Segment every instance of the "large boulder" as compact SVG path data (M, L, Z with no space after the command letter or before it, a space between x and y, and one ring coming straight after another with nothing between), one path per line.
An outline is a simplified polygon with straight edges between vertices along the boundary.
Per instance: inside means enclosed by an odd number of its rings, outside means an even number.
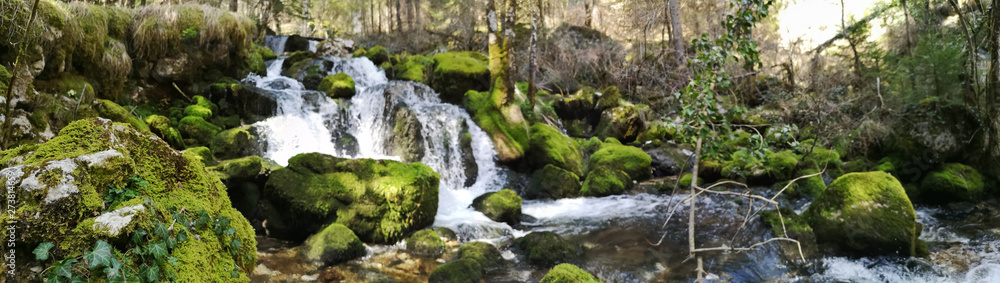
M463 51L461 52L446 52L432 56L435 66L430 81L430 86L439 93L442 101L450 103L458 104L462 103L465 93L470 90L480 91L484 91L488 89L490 84L489 80L490 74L487 64L488 58L481 53L473 51Z
M520 222L522 215L521 207L522 203L522 199L512 190L508 189L504 189L499 191L486 193L474 199L471 206L476 210L481 212L489 218L495 221L508 223L514 225Z
M884 172L876 171L872 172L846 174L835 180L808 208L803 215L813 229L819 243L829 243L847 251L873 255L890 255L917 256L921 243L918 239L919 231L914 209L902 186L896 178Z
M351 57L351 52L349 51L353 49L354 41L340 38L331 38L318 43L316 52L318 56L341 57Z
M692 167L689 161L691 156L688 151L679 147L664 146L662 146L646 150L644 151L651 157L652 177L662 177L680 174L682 170L690 169Z
M469 259L460 259L444 264L435 269L430 275L428 279L428 283L472 283L479 282L483 275L481 265L476 261Z
M650 178L652 173L651 166L652 158L640 148L630 146L626 146L612 139L603 142L597 151L591 155L589 163L589 170L592 172L596 170L609 169L616 169L621 170L628 174L633 180L642 181Z
M556 199L574 197L578 196L581 184L579 176L571 172L547 163L543 168L535 171L532 176L528 186L525 190L523 196L528 199Z
M642 105L625 105L607 109L602 112L598 126L595 129L595 135L601 138L613 137L626 143L635 141L639 134L645 132L646 128L645 121L646 112L649 110L648 106Z
M17 210L0 220L3 227L17 227L15 235L3 230L3 237L18 242L11 249L18 261L10 279L19 282L41 281L43 277L57 274L56 267L82 271L116 269L127 275L136 276L135 270L153 270L147 277L180 282L247 282L256 264L256 241L253 229L244 217L232 207L224 185L204 168L203 164L189 155L182 154L154 135L134 129L131 125L100 119L77 120L63 128L57 136L46 143L20 147L0 153L0 181L6 194L17 196ZM90 262L61 260L81 257L91 258ZM140 257L139 250L153 252ZM36 260L43 253L47 259ZM120 268L111 259L121 264Z
M215 157L221 159L228 159L251 155L256 153L257 143L257 136L255 130L252 126L244 126L223 131L217 134L212 140L210 144Z
M418 255L433 256L438 256L445 252L447 248L446 244L441 238L436 231L429 229L424 229L415 233L406 240L406 249L411 252Z
M303 255L310 261L318 262L324 265L332 265L362 256L366 253L364 246L360 240L350 229L343 225L338 223L334 223L329 225L318 233L310 237L306 241L302 250Z
M460 259L469 259L478 263L481 267L484 274L487 273L497 271L505 265L505 261L496 247L488 243L482 242L470 242L460 246L456 256Z
M560 118L570 120L583 119L588 117L594 107L594 90L589 88L584 88L569 96L555 102L553 105L554 110Z
M921 184L920 199L930 202L942 203L954 201L964 201L975 200L983 194L984 187L983 176L975 169L966 165L955 163L949 163L941 166L936 170L932 172L924 178Z
M522 237L515 240L515 245L523 251L529 263L541 266L550 266L575 259L580 254L577 246L564 239L554 232L544 231L546 232L532 232Z
M398 241L407 234L432 224L438 207L438 195L439 175L430 168L420 163L407 164L389 160L359 159L345 159L318 153L298 154L289 160L287 167L272 171L263 191L270 201L265 206L267 229L271 236L289 240L301 240L331 222L341 223L353 230L363 241L382 243Z
M594 106L594 111L600 112L620 106L621 95L617 87L613 86L609 86L599 92L600 94Z
M344 73L337 73L337 74L326 76L320 83L317 90L324 92L328 97L338 99L349 99L356 94L355 83L353 79L348 75Z
M550 164L569 171L579 176L583 174L581 163L582 158L576 141L564 135L556 128L543 123L535 123L531 128L531 133L529 148L526 157L530 166L540 169L546 165Z
M622 170L610 168L602 168L602 169L591 171L587 176L581 187L579 194L582 196L597 197L621 194L625 193L628 189L632 188L632 180L630 176Z
M554 266L542 279L541 282L544 283L600 283L601 281L597 279L591 274L574 265L565 263Z

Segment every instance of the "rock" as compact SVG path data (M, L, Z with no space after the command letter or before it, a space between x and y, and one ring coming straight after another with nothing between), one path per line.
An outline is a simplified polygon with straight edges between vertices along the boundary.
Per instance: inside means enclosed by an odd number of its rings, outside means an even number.
M241 84L233 84L229 86L231 90L228 95L232 95L225 100L231 102L230 107L247 123L254 123L265 119L274 116L278 108L275 98L270 96L267 92L252 86L245 86Z
M600 283L601 281L596 279L594 276L574 265L565 263L554 266L542 279L541 282L544 283Z
M766 151L765 154L766 158L765 167L764 169L768 176L772 178L771 182L776 181L786 181L798 177L793 170L797 167L799 156L790 150L786 150L778 152ZM810 168L807 164L803 164L805 168Z
M679 174L683 170L691 169L690 159L690 155L686 154L683 148L675 147L669 147L665 145L644 151L650 156L651 160L652 177L659 177L670 176Z
M580 190L580 196L597 197L621 194L632 187L631 177L623 171L616 169L599 169L601 170L592 171L588 174Z
M219 173L218 177L224 181L230 179L251 179L260 175L270 169L270 166L263 159L258 156L249 156L241 158L221 161L218 165L212 167L208 167L209 170Z
M191 70L187 70L188 62L188 55L182 52L175 57L168 57L160 58L155 64L152 71L152 76L157 82L164 83L170 83L176 81L184 81L186 74Z
M476 261L469 259L460 259L442 265L433 271L428 278L428 282L433 283L472 283L479 282L483 274L481 265Z
M354 49L353 48L354 41L340 38L331 38L323 41L318 44L316 53L320 56L331 57L351 57L352 53L348 50Z
M574 173L578 176L583 175L583 171L581 167L581 156L576 141L564 135L556 128L543 123L535 123L531 128L531 134L529 146L526 156L529 165L533 168L541 169L547 164L551 164Z
M818 197L825 191L827 187L822 174L798 180L797 182L790 187L789 191L801 195L812 197ZM819 173L819 170L813 169L804 169L797 172L796 177L803 176ZM785 184L783 182L778 184Z
M101 117L109 119L116 122L128 123L138 130L148 132L149 128L146 123L121 106L108 100L99 99L96 107L95 108L100 116Z
M761 212L761 220L769 226L776 237L783 237L798 240L802 248L800 256L799 251L799 246L794 243L784 241L780 241L780 246L785 258L789 260L801 260L802 257L809 258L818 253L816 241L816 235L804 218L799 216L795 212L788 208L783 207L780 211L780 218L777 211L773 210L768 210Z
M471 242L461 245L457 253L457 258L462 259L467 259L475 261L481 266L482 274L498 271L505 263L504 259L496 247L488 243L482 242Z
M404 235L433 223L437 211L439 175L430 168L420 163L407 164L389 160L359 159L345 159L318 153L298 154L288 161L289 166L272 171L264 189L271 206L265 209L268 231L272 237L295 241L300 240L331 222L341 223L350 228L365 242L385 243L399 241Z
M395 78L399 80L407 80L427 84L429 84L430 75L432 74L434 63L433 59L420 55L410 55L404 57L399 63L394 66Z
M210 149L206 147L192 147L184 150L182 153L188 158L199 161L206 165L212 165L217 163L214 159Z
M455 241L459 240L455 232L451 229L446 227L442 227L438 226L439 227L433 227L432 230L437 233L440 237L445 239L447 241Z
M637 106L630 106L626 105L608 109L602 112L598 126L595 129L595 135L601 138L613 137L627 143L635 141L640 133L642 133L646 130L645 119L646 113L649 109L646 105Z
M481 91L488 91L490 75L487 64L488 58L481 53L473 51L462 51L460 52L447 52L438 54L432 57L435 65L430 81L430 86L438 92L443 102L458 104L462 104L466 92L470 90Z
M555 166L551 164L547 164L541 169L535 171L532 175L530 183L524 193L524 197L528 199L554 199L569 198L578 196L581 188L580 179L577 175L571 172Z
M468 107L476 124L482 128L491 138L495 147L499 161L505 164L515 164L520 162L529 146L529 129L518 105L500 106L494 104L492 99L495 95L490 91L485 92L469 91L465 94L468 99Z
M337 73L337 74L326 76L319 85L318 90L326 93L328 97L338 99L349 99L355 95L356 93L354 80L348 75L344 73Z
M213 117L213 112L209 109L205 107L198 105L189 105L184 110L184 116L193 116L201 118L207 120Z
M474 199L471 206L485 215L489 218L495 221L509 223L507 224L515 225L519 223L522 215L521 208L522 199L512 190L508 189L504 189L497 192L492 192L486 193Z
M305 51L309 51L309 47L310 43L308 38L297 35L290 35L286 41L284 52L288 52Z
M389 54L383 46L378 45L369 49L365 52L365 56L369 59L377 66L381 65L389 61Z
M686 173L679 179L678 184L679 188L690 188L693 178L693 174L691 173ZM700 186L705 183L704 178L699 177L697 184Z
M433 256L438 256L444 253L447 248L444 241L443 242L436 231L429 229L425 229L416 232L406 240L406 249L411 252L418 255Z
M597 112L602 112L608 109L611 109L619 106L621 98L620 92L618 91L617 87L613 86L608 86L608 87L600 91L601 95L597 100L594 106L594 110Z
M222 130L217 126L210 123L200 117L192 116L187 116L180 120L178 125L178 129L185 138L185 143L191 146L196 146L209 145L210 141Z
M403 162L413 162L422 160L424 156L424 141L420 122L412 112L414 110L404 107L398 107L395 112L392 123L394 125L392 134L387 142L390 148L390 153L395 156L399 156Z
M59 259L76 258L91 250L99 240L114 243L112 254L124 254L137 246L129 240L142 229L152 232L155 225L168 225L174 221L171 213L181 213L188 219L196 219L200 210L213 219L225 220L233 231L231 235L220 237L208 226L199 228L176 225L169 233L177 235L183 231L189 238L164 251L164 257L176 258L176 265L163 263L158 264L164 274L174 273L177 281L194 282L247 282L256 264L256 241L253 229L244 217L230 205L225 186L216 178L207 172L201 162L173 149L164 141L151 134L137 130L128 124L111 122L105 119L86 119L76 121L63 128L58 136L45 143L0 152L0 182L17 193L18 209L11 218L3 217L0 222L5 227L17 219L19 245L10 247L18 259L11 281L27 282L39 273L28 269L37 266L52 270ZM36 261L30 252L43 242L55 243L48 261ZM122 260L123 268L137 270L152 262L125 255L131 260ZM136 195L111 195L111 184ZM230 272L235 266L238 277L232 278ZM72 268L86 269L82 262ZM193 240L192 235L200 235L200 240Z
M316 57L315 53L308 51L296 51L286 58L282 63L282 70L281 75L296 79L300 79L305 75L305 71L313 64Z
M334 223L329 225L318 233L310 237L306 241L302 250L304 255L308 260L320 262L326 265L334 265L349 260L363 256L366 252L364 246L358 237L350 229L343 225L338 223Z
M578 247L567 241L557 234L553 232L546 231L544 232L532 232L522 237L515 240L515 245L523 251L529 263L540 266L552 266L557 264L575 259L579 254Z
M235 128L223 131L219 133L212 139L210 144L216 158L223 159L229 159L256 154L257 148L257 137L254 133L256 132L254 126L242 126L244 127Z
M622 145L616 142L609 142L605 141L596 152L591 155L589 163L590 171L612 169L616 169L621 170L628 174L633 180L642 181L650 178L652 173L651 166L652 158L642 150L635 147Z
M869 255L888 255L919 256L917 252L919 231L915 213L912 204L905 193L903 186L892 176L883 172L876 171L863 173L849 173L835 180L808 208L803 215L813 229L819 243L830 243L843 249Z
M475 157L472 145L472 140L471 133L468 132L468 127L464 125L462 135L460 140L462 151L462 162L466 179L463 185L467 187L470 187L474 185L478 178L478 164Z
M921 184L920 196L922 200L938 203L942 203L958 201L970 201L978 199L983 194L984 188L984 180L982 175L975 169L966 165L955 163L948 163L942 165L936 170L932 172L924 178Z
M158 115L151 115L146 117L145 121L150 128L151 131L165 141L171 146L176 149L183 149L187 147L179 131L170 125L170 119L164 116Z
M574 94L557 101L552 105L557 115L562 119L575 120L588 118L589 114L593 112L594 104L594 90L590 88L585 88L578 91Z

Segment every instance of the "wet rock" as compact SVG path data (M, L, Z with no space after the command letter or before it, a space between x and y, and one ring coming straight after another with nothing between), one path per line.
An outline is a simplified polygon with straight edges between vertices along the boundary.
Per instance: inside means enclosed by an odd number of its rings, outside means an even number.
M527 162L534 168L543 168L547 163L569 171L578 176L583 175L583 171L581 167L582 158L578 148L576 141L564 135L556 128L543 123L535 123L531 128L530 147L526 154Z
M569 242L554 232L544 231L546 232L533 232L515 240L515 245L525 253L525 256L529 263L540 266L552 266L559 263L570 261L579 256L579 250L577 246Z
M677 147L667 146L663 146L644 151L651 157L652 177L659 177L670 176L679 174L682 170L691 168L691 163L689 165L690 155L686 153L684 149Z
M302 251L305 257L310 260L320 262L326 265L332 265L362 256L366 253L364 246L358 237L350 229L343 225L338 223L334 223L329 225L318 233L306 240L305 245Z
M460 141L462 149L462 160L466 178L464 186L469 187L475 184L478 177L478 163L476 162L472 146L472 138L468 130L466 125L463 129L463 133Z
M406 249L414 254L428 256L438 256L444 253L446 249L445 243L434 230L426 229L416 232L406 240Z
M505 262L497 248L488 243L482 242L469 242L459 247L456 258L461 259L468 259L477 262L481 267L484 274L497 271L505 265Z
M433 227L432 230L436 232L439 236L447 241L456 241L459 239L458 238L455 232L451 229L446 227L442 227L438 226L439 227Z
M434 283L472 282L479 282L483 274L481 265L476 261L469 259L460 259L440 266L432 272L427 282Z
M792 261L804 258L810 258L818 253L816 241L816 235L805 219L797 214L789 208L781 208L779 217L778 211L772 210L762 211L760 219L770 226L772 231L776 237L791 238L799 241L801 248L801 256L799 250L799 246L792 242L782 241L779 242L784 258Z
M257 137L255 128L251 126L242 126L244 127L235 128L223 131L217 134L212 140L210 145L216 157L220 159L228 159L251 155L257 153Z
M646 119L646 114L649 110L648 106L642 105L626 105L612 108L603 111L598 125L595 129L594 134L601 138L613 137L623 142L628 143L635 141L640 133L643 133L646 129L645 121Z
M316 52L318 56L341 57L351 57L352 53L349 51L353 49L354 41L340 38L331 38L318 43Z
M844 250L869 255L889 255L920 256L918 247L922 241L918 239L919 230L914 209L901 184L892 176L883 172L848 173L834 181L809 207L803 215L815 232L818 242L832 244Z
M393 130L387 143L389 144L391 154L400 157L403 162L414 162L422 160L424 156L424 142L421 125L416 116L411 111L413 110L403 107L398 107L395 112L392 123L394 124Z
M924 178L921 184L919 193L922 200L935 203L944 203L958 201L969 201L978 199L983 193L984 189L984 180L982 175L975 169L966 165L955 163L948 163L942 165L936 170L932 172Z
M490 82L489 83L490 75L487 63L487 57L481 53L473 51L463 51L459 52L447 52L435 55L433 59L435 66L430 81L430 86L438 92L443 102L457 104L461 104L465 98L465 93L470 90L481 91L485 91L489 88Z
M318 86L318 90L324 92L328 97L336 99L349 99L355 95L356 93L354 80L348 75L344 73L337 73L337 74L326 76Z
M541 169L535 171L532 175L531 180L524 193L524 197L528 199L555 199L575 197L578 196L581 188L580 179L576 174L550 164L547 164Z
M285 46L285 52L309 51L310 39L308 38L297 35L293 35L288 37Z
M554 266L541 280L542 283L600 283L601 281L596 279L594 276L574 265L565 263Z
M600 145L599 149L590 156L589 167L591 171L599 170L614 169L622 170L630 176L632 180L641 181L650 178L652 174L651 163L652 165L652 158L639 148L623 145L616 140L612 139L608 139Z
M594 105L594 90L590 88L585 88L577 92L554 103L553 107L558 116L563 119L574 120L587 118L593 111Z
M489 218L495 221L507 223L511 225L515 225L519 223L522 215L521 208L522 199L512 190L508 189L504 189L497 192L486 193L474 199L471 206L476 210L481 212Z
M264 190L271 206L265 206L268 232L271 236L291 240L300 240L331 222L341 223L352 229L363 241L381 243L398 241L406 234L432 224L437 211L439 175L427 166L419 163L408 164L389 160L359 159L345 159L318 153L298 154L289 160L289 166L272 171Z

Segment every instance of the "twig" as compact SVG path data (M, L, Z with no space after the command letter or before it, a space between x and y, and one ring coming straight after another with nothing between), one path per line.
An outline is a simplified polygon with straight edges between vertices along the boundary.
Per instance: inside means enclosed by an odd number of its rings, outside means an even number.
M192 102L192 99L185 94L176 84L177 83L172 83L172 84L177 91L186 99L189 103Z

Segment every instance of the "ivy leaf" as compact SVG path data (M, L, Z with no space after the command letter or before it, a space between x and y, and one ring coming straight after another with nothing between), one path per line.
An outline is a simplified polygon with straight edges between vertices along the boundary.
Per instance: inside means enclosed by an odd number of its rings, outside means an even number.
M89 269L93 270L94 269L101 266L110 266L112 262L111 247L109 243L99 239L93 251L88 253L84 255L84 259L88 261L89 265Z
M118 278L122 280L117 282L124 282L124 277L120 272L121 264L117 259L112 258L110 264L105 267L104 272L107 276L109 278L109 282L113 281L112 279Z
M152 265L145 269L144 269L140 272L140 276L148 280L146 281L148 282L158 282L159 280L159 266L156 265Z
M166 243L164 242L160 242L152 244L149 247L150 254L151 254L158 260L159 260L166 256L168 252L167 250Z
M36 260L43 261L48 259L50 249L54 247L54 244L50 242L44 242L40 244L39 244L33 252L35 256Z
M172 216L174 220L181 224L184 227L190 227L190 222L182 213L178 212L174 212Z
M165 225L161 222L157 221L154 226L154 234L162 239L169 237L169 232Z
M229 236L235 234L236 230L232 227L226 229L224 234L227 236Z
M76 275L78 276L73 276L73 277L70 281L70 283L86 283L87 281L80 276Z
M131 239L134 245L139 245L143 242L144 238L147 234L147 233L144 229L140 229L132 233Z
M178 266L178 259L176 257L172 257L172 256L167 258L167 262L176 267Z
M186 241L188 236L186 235L188 234L186 229L181 229L178 233L176 237L176 238L178 242L182 242Z
M236 239L232 239L230 242L230 247L231 247L235 250L241 249L242 243L240 240Z
M198 214L198 219L196 220L195 227L197 229L201 229L211 221L211 218L205 210L200 210Z
M72 278L72 265L78 261L75 259L67 259L62 261L55 268L55 274L62 277L67 278Z

